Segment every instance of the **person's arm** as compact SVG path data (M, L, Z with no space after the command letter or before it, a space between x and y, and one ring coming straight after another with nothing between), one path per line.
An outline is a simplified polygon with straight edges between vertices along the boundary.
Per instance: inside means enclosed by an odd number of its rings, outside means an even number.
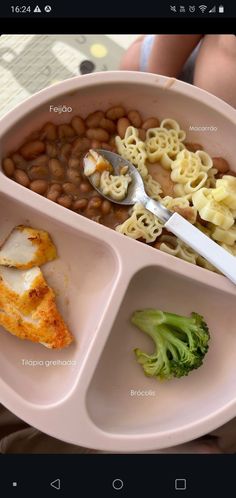
M151 52L148 65L148 71L150 72L172 77L178 77L184 64L193 50L197 45L203 36L200 34L198 35L156 35L154 43Z

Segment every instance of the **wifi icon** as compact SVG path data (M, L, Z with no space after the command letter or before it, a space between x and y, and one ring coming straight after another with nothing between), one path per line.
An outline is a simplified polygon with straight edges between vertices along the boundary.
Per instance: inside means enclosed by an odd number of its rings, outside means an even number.
M204 13L208 7L205 5L200 5L199 8L202 13Z

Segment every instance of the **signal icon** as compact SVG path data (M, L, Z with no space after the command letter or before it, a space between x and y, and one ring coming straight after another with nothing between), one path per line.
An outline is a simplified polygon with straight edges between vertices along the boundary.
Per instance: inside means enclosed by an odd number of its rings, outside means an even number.
M214 6L210 11L209 9L209 13L216 13L216 6Z
M207 7L206 5L200 5L199 8L202 13L204 13L206 11Z

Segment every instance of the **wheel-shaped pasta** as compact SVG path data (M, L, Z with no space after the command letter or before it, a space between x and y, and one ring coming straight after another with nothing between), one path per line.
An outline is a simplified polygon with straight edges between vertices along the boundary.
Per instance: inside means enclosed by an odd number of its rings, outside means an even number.
M179 152L176 158L171 165L171 180L177 184L174 188L175 195L181 196L185 194L191 194L202 188L206 183L208 179L208 173L212 169L212 160L206 152L202 151L192 152L186 149Z
M161 234L163 225L161 221L157 217L147 210L146 210L142 204L136 204L133 208L131 216L126 220L123 224L116 227L116 231L121 233L134 239L144 239L148 243L154 242L159 235Z
M217 179L216 181L215 175L219 172L218 171L216 168L213 167L209 169L207 173L208 178L207 179L204 186L207 188L215 188Z
M236 226L233 226L227 230L225 230L220 227L214 227L211 235L213 239L219 242L232 246L235 244L236 240Z
M138 130L130 125L126 130L124 138L122 139L118 136L115 137L115 141L117 149L118 154L120 154L123 158L128 160L135 166L136 166L142 177L145 178L148 174L148 170L145 164L146 163L147 155L145 143L141 141L138 135Z
M159 200L165 207L171 211L175 211L182 215L185 218L191 223L193 224L196 222L197 216L197 211L195 207L191 206L187 197L179 197L173 198L169 196L165 197Z
M232 210L236 210L236 177L234 177L230 175L224 175L221 179L217 179L216 182L216 187L213 191L213 196L218 202L222 202Z
M234 224L234 220L233 216L228 207L221 204L215 200L212 194L213 189L202 188L196 192L192 195L192 201L194 206L198 211L202 219L222 228L227 230Z
M130 175L126 174L127 175L111 175L108 171L104 171L101 175L100 180L100 187L104 195L108 196L117 201L121 201L126 197L129 185L132 180Z
M145 190L148 195L155 200L161 200L160 194L162 193L162 189L160 183L154 180L150 174L148 174L144 179L144 184Z
M234 256L236 256L236 244L235 244L232 246L229 245L224 243L220 243L220 244L223 248Z
M186 133L182 130L180 128L179 124L174 120L169 118L163 120L158 128L151 128L147 130L146 139L146 146L147 154L149 162L154 163L160 161L163 167L167 169L171 169L171 164L173 160L182 149L184 149L183 141L186 137Z
M177 257L193 264L196 264L197 257L197 253L190 248L185 244L177 238L175 236L163 235L161 238L159 249L162 251Z

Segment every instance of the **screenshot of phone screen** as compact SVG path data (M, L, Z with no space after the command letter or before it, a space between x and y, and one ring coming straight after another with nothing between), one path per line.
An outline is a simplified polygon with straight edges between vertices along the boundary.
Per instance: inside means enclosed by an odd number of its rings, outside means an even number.
M91 496L97 492L105 497L159 495L193 497L220 491L230 495L236 451L236 410L235 387L236 341L236 161L236 37L234 33L235 7L230 2L201 4L171 3L149 4L145 15L143 5L84 5L47 3L37 2L7 2L1 7L0 68L0 448L3 496Z

